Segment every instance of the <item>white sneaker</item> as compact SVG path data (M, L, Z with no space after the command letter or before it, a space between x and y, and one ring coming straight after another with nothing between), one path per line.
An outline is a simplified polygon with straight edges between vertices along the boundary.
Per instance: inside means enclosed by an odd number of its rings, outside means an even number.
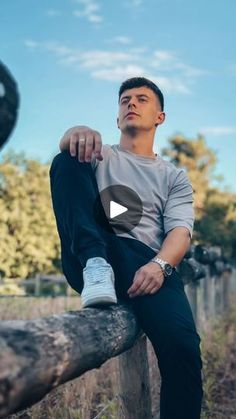
M95 257L87 260L86 266L83 270L83 275L84 287L81 294L82 306L83 308L95 305L103 305L116 304L117 300L114 283L115 281L113 269L109 263L107 263L105 259L100 257Z

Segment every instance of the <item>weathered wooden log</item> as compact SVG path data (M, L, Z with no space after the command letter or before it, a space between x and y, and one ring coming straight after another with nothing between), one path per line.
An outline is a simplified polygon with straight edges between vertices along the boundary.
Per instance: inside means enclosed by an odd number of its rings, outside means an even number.
M193 258L194 256L195 249L195 245L191 245L188 250L184 256L184 260L185 259Z
M59 385L77 377L89 370L99 367L108 359L122 353L133 346L136 340L140 336L141 332L130 305L122 303L108 308L92 308L36 319L32 321L5 321L0 323L0 418L23 409L35 403L44 397L50 390ZM135 403L139 403L140 393Z
M0 149L9 137L15 125L17 118L19 103L19 95L16 83L6 66L0 61Z
M178 266L178 271L185 285L192 281L196 281L200 279L205 277L206 274L205 267L203 266L194 259L192 258L188 258L190 259L183 259L183 260Z
M196 247L195 245L194 255L195 259L199 262L203 264L209 264L213 263L221 258L221 255L219 249L217 248L211 247L213 248L207 248L203 246L199 245L197 245Z

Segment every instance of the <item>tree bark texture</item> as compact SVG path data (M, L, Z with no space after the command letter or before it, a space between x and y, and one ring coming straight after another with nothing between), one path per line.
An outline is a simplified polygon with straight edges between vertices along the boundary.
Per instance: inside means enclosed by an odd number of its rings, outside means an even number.
M116 356L132 347L141 332L134 314L130 306L122 303L108 308L89 308L78 311L73 311L58 315L36 319L32 321L5 321L0 323L0 418L28 407L40 400L52 389L57 386L81 375L88 370L99 367L110 358Z

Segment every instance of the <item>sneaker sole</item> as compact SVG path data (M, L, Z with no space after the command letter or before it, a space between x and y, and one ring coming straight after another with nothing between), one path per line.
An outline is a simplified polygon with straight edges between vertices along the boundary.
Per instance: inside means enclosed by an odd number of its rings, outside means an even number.
M117 300L115 297L115 299L110 296L105 296L101 297L97 297L89 299L83 303L82 301L82 307L84 308L89 307L95 305L100 305L104 306L113 304L117 304Z

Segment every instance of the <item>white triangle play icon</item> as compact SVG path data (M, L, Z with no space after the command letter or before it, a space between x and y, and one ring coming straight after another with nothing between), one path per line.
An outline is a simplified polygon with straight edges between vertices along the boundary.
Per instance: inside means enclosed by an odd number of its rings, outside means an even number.
M110 203L110 218L113 218L129 210L125 207L121 205L116 202L111 200Z

